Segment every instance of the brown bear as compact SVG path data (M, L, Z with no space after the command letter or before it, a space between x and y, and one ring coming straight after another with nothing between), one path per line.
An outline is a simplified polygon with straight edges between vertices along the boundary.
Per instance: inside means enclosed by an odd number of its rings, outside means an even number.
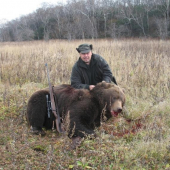
M62 85L54 86L54 94L58 104L59 112L61 119L65 120L69 113L69 123L67 124L68 128L67 130L69 138L73 138L77 137L81 138L87 135L93 135L95 127L100 126L101 120L104 119L108 119L113 116L117 116L121 112L125 102L125 97L124 93L120 87L114 84L107 83L105 82L101 82L96 85L94 89L90 91L86 89L75 89L69 85ZM53 124L54 117L52 113L48 119L47 109L48 111L47 104L47 99L46 95L50 96L49 95L49 89L43 89L45 90L40 90L34 93L30 98L28 102L27 111L27 119L29 123L32 128L33 132L37 133L44 134L42 127L44 127L48 129L52 128Z

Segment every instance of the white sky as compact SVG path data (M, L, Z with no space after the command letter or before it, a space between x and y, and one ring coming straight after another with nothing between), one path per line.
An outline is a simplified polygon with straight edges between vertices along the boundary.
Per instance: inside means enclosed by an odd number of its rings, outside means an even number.
M66 0L0 0L0 23L4 23L3 22L12 20L18 18L23 15L27 15L27 14L31 13L43 5L41 4L45 2L45 3L54 4L54 5L60 2L62 3Z

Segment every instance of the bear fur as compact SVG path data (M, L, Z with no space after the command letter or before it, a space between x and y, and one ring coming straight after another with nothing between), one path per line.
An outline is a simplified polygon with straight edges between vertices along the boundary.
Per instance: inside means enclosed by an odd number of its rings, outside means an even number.
M125 97L124 93L120 87L114 84L107 83L105 82L101 82L96 85L94 89L90 91L86 89L75 89L70 86L72 85L59 85L53 87L54 91L55 99L57 100L59 112L62 121L69 117L69 122L65 123L64 122L64 126L68 126L67 129L68 135L70 138L79 137L81 138L87 135L93 135L95 127L99 127L102 120L108 119L119 114L122 110L125 103ZM53 114L48 118L47 109L47 102L46 95L50 96L48 87L47 89L36 91L30 98L28 102L27 109L27 119L30 125L35 131L42 132L42 128L51 129L53 125L53 121L55 118Z

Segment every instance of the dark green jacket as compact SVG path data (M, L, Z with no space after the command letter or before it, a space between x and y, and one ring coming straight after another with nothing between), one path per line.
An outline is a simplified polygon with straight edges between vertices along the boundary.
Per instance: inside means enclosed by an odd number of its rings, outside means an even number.
M85 89L89 89L89 85L95 85L100 82L105 81L109 83L111 82L112 78L112 73L106 61L100 56L96 54L92 54L90 65L87 65L80 57L79 59L75 64L72 69L71 78L71 83L72 87L79 89L83 88Z

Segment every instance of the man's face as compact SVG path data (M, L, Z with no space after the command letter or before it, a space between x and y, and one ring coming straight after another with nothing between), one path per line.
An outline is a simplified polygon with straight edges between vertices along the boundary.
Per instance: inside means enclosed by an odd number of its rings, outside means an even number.
M80 57L85 63L89 65L91 60L92 52L91 51L87 53L80 53Z

